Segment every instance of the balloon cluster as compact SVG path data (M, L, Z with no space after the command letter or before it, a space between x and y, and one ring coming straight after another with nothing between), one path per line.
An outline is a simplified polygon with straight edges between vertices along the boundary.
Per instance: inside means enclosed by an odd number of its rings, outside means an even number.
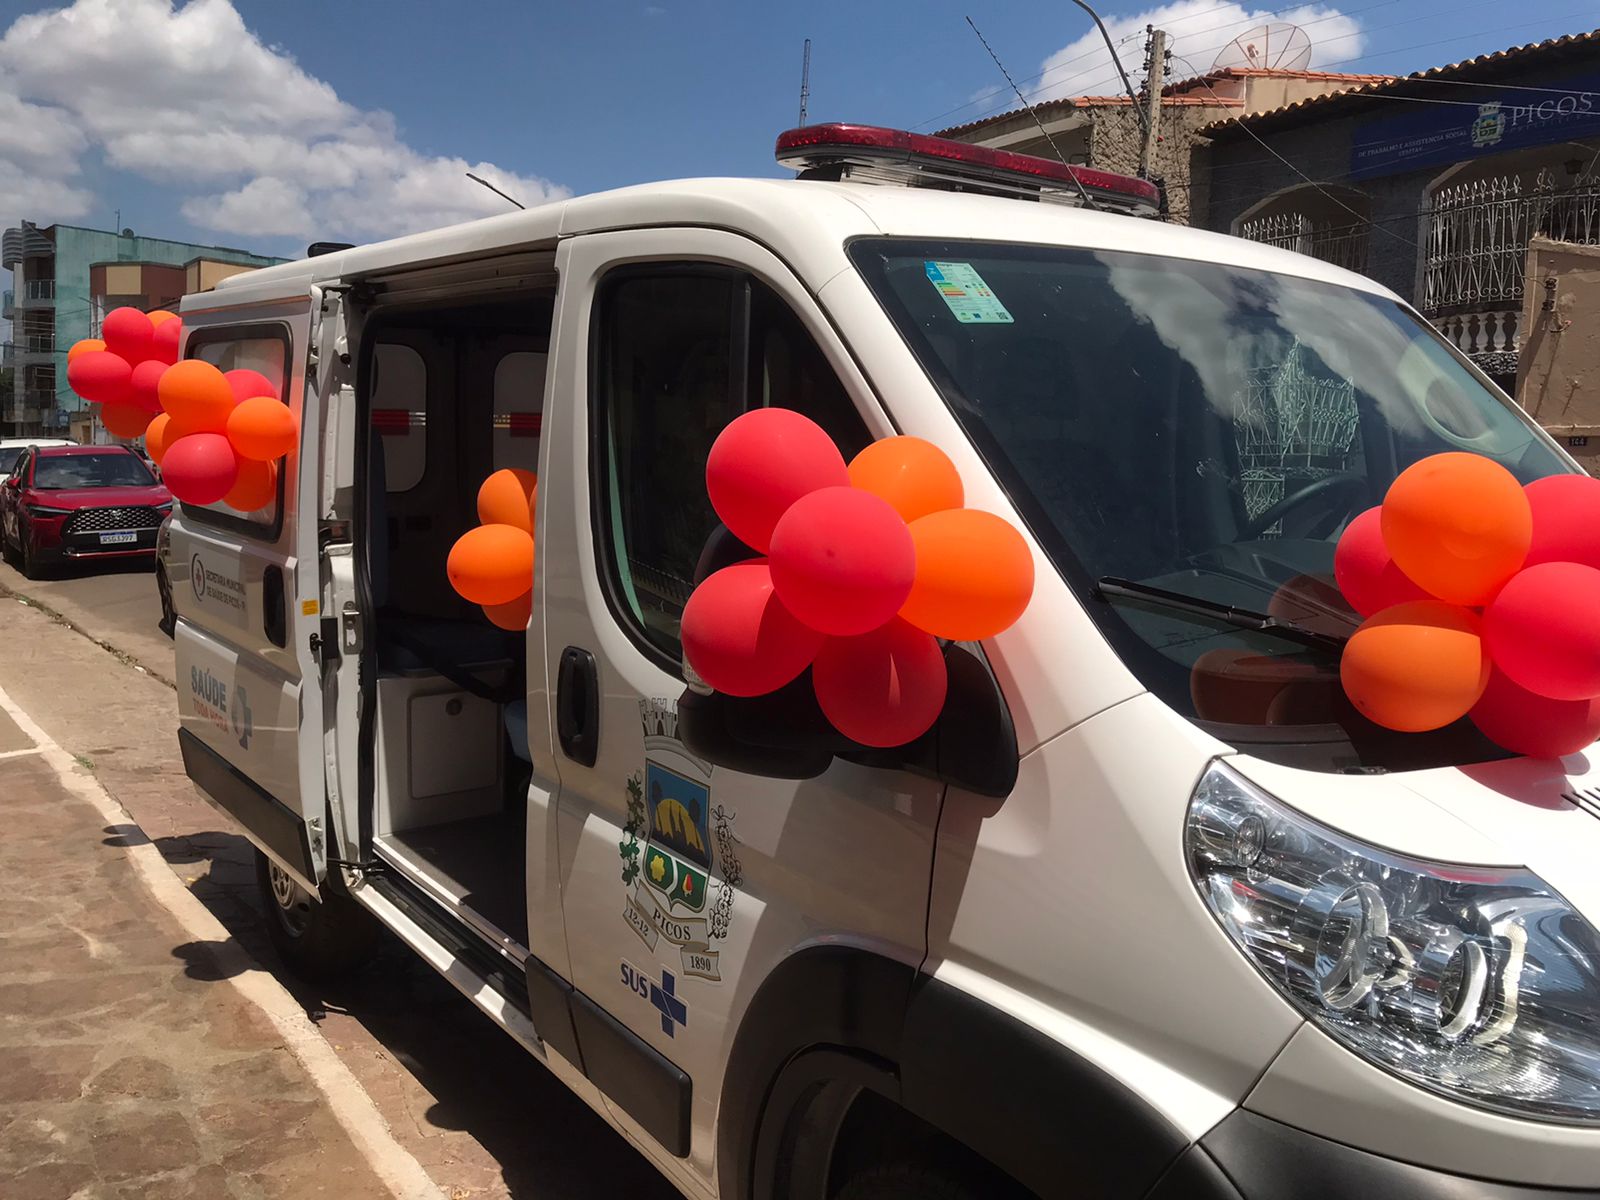
M68 352L67 382L74 392L84 400L101 406L100 420L107 430L120 438L138 438L161 409L154 389L164 370L177 361L181 336L181 320L170 312L158 311L147 314L133 307L120 307L107 314L102 323L102 337L79 340Z
M253 512L271 503L277 493L278 461L298 444L298 421L266 377L251 369L223 371L200 360L177 361L182 331L181 320L169 312L144 313L128 306L111 311L102 322L102 338L77 342L68 354L68 383L81 398L101 405L101 421L110 432L122 438L144 437L148 454L162 469L164 483L178 499L198 506L222 501L239 512Z
M1600 736L1600 482L1583 475L1551 476L1523 486L1493 460L1469 453L1444 453L1421 460L1399 475L1379 505L1350 523L1335 549L1335 578L1346 601L1366 619L1345 646L1340 667L1343 689L1356 708L1380 726L1409 733L1437 729L1467 716L1486 737L1514 753L1556 758L1583 748Z
M455 541L447 560L447 574L454 589L465 599L482 607L487 618L498 627L512 631L525 630L531 617L537 480L534 472L507 467L491 474L481 486L477 498L477 511L481 524Z
M220 501L240 512L251 512L270 504L277 495L278 461L298 444L298 422L291 410L278 398L270 381L252 369L224 371L198 359L187 359L172 366L159 378L157 391L162 412L154 418L145 434L147 451L163 470L163 481L179 500L200 506Z
M706 684L727 696L748 697L768 694L796 680L809 666L818 707L841 734L862 745L891 748L912 741L932 726L944 705L948 683L940 639L977 640L995 635L1017 621L1031 597L1034 573L1031 551L1019 532L998 516L965 508L961 481L952 462L932 444L914 437L893 437L870 444L848 466L827 434L810 419L789 410L770 408L750 411L728 424L712 446L705 471L712 506L729 532L760 555L717 570L695 588L683 612L680 634L687 663Z

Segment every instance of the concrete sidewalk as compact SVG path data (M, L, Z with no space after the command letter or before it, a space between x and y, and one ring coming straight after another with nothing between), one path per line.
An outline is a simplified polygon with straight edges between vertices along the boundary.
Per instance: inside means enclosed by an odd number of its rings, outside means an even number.
M129 848L148 845L136 825L107 823L104 812L73 791L16 722L0 711L0 871L8 892L0 935L0 1195L9 1200L160 1197L164 1200L289 1197L385 1198L393 1194L335 1116L326 1097L262 1010L227 980L249 963L233 943L197 941L176 914L154 897Z

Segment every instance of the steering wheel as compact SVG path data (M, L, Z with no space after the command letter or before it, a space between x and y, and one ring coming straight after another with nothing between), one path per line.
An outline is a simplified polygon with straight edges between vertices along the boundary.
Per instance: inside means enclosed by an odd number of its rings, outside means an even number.
M1242 530L1240 540L1256 540L1269 528L1289 512L1326 493L1348 490L1353 492L1366 487L1366 476L1348 472L1338 472L1312 481L1274 503L1246 524ZM1338 524L1336 519L1326 532L1330 532Z

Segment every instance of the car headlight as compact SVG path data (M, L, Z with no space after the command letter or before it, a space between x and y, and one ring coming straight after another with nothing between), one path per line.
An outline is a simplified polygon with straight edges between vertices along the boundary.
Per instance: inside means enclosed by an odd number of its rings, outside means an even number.
M33 504L27 504L23 506L31 516L42 517L55 517L68 515L74 510L66 508L55 507Z
M1542 880L1525 869L1449 865L1418 860L1367 845L1297 814L1220 763L1211 765L1195 790L1186 825L1186 849L1192 875L1208 907L1253 965L1313 1023L1363 1058L1419 1086L1485 1109L1548 1122L1600 1125L1600 937L1593 926Z

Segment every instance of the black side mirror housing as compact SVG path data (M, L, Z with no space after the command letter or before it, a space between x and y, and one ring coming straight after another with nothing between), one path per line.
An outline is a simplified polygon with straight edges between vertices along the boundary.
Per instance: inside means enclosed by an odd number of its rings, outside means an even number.
M933 728L916 740L901 747L878 749L857 744L834 730L815 700L809 670L784 688L763 697L741 698L685 690L679 701L679 735L690 752L718 766L771 778L804 779L821 775L836 757L870 767L912 771L984 796L1004 799L1016 784L1019 758L1015 729L1008 706L986 661L973 649L953 643L943 648L950 685L945 706Z

